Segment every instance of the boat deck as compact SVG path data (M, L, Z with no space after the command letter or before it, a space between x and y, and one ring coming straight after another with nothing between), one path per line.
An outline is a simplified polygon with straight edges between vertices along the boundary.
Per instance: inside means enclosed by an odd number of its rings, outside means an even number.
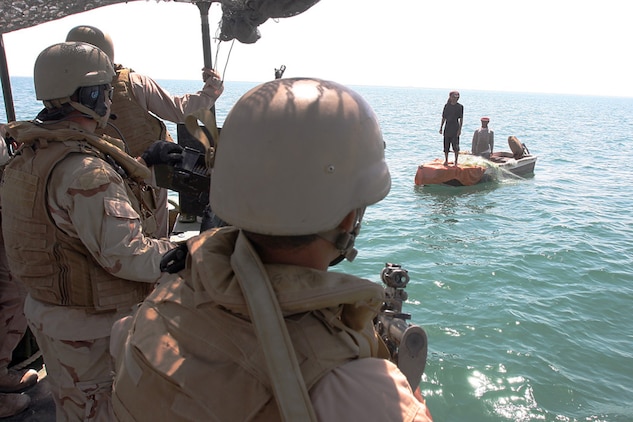
M0 419L3 422L55 422L55 404L50 389L50 385L46 376L46 371L40 351L28 361L15 366L14 369L32 368L38 371L38 383L33 386L22 393L31 397L31 405L24 411L19 414L9 417Z

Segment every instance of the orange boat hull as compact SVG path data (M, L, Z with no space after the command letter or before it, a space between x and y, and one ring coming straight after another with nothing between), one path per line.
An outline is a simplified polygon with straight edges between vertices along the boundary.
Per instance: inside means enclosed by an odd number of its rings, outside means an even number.
M450 182L450 184L459 184L467 186L477 184L482 178L486 169L481 166L475 166L471 165L465 166L444 165L442 160L436 159L434 161L422 164L418 167L415 178L415 184L419 185L440 184Z

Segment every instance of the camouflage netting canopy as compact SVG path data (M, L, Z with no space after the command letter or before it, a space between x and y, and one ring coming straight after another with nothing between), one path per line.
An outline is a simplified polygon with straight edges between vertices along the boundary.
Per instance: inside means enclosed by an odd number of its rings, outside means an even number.
M0 2L0 19L1 25L0 32L5 33L34 26L75 14L87 11L108 5L127 2L124 0L96 0L92 1L70 0L20 0L16 1L7 0Z
M225 41L236 39L243 43L254 43L261 37L257 27L269 18L282 18L294 16L303 12L315 4L320 0L221 0L223 13L221 28L220 40Z
M281 18L294 16L303 12L315 4L320 0L173 0L191 3L221 3L223 13L221 27L220 40L225 41L235 39L244 43L253 43L259 39L260 35L257 27L270 18ZM101 7L119 3L127 3L134 0L20 0L16 1L4 0L0 3L0 34L14 31Z

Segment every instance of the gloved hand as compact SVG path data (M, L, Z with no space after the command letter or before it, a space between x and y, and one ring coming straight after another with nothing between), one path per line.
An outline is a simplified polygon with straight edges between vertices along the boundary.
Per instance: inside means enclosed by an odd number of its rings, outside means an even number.
M148 167L159 164L175 165L183 160L182 154L183 148L179 145L177 143L163 140L157 140L140 156L145 162Z

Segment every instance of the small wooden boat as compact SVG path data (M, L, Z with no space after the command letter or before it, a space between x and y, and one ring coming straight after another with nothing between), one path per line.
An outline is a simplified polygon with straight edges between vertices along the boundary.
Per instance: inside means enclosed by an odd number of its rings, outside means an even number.
M419 165L415 177L415 185L443 184L455 186L470 186L475 184L508 178L525 177L534 173L535 165L538 157L530 153L526 146L512 135L508 140L512 152L503 151L493 153L489 159L467 153L459 155L458 165L449 162L448 165L444 165L444 160L438 159Z

